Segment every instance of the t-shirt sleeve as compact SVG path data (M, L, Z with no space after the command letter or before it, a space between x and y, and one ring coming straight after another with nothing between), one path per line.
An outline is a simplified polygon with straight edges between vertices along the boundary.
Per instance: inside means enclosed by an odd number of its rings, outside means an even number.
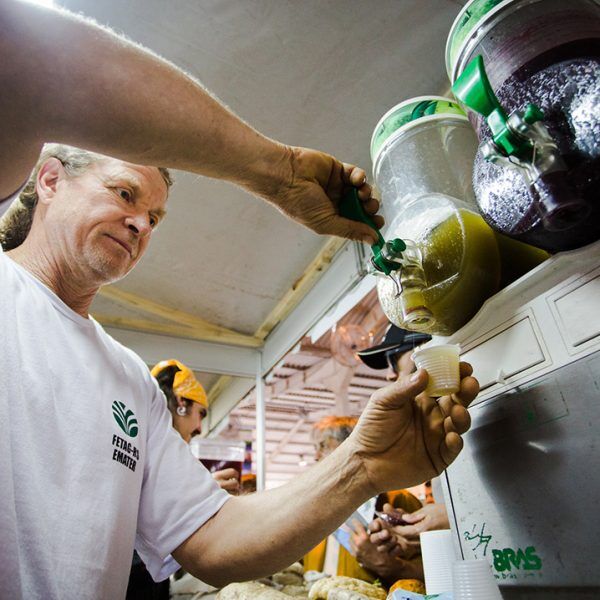
M147 446L135 546L152 577L157 581L165 579L179 567L170 555L174 550L217 512L230 496L225 491L221 490L208 471L191 453L189 447L172 427L172 421L163 396L156 385L150 409Z

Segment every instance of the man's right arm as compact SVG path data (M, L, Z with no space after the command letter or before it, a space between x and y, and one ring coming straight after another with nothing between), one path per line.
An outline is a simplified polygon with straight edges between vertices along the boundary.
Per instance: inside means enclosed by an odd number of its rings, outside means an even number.
M0 198L8 196L24 182L33 166L43 142L52 141L85 148L134 163L170 167L228 180L273 203L284 213L317 232L359 239L375 240L375 232L369 227L339 218L335 207L345 188L354 185L370 213L378 209L361 169L340 162L324 153L284 145L265 137L236 116L212 96L196 81L168 62L83 18L64 11L51 10L21 2L0 2L0 56L0 81L4 92L0 96L0 111L3 121L0 137Z

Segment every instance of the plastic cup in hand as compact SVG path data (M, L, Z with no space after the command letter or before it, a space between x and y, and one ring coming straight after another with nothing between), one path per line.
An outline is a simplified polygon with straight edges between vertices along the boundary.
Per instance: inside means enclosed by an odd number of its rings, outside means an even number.
M428 385L425 391L429 396L438 397L456 392L460 389L459 362L460 346L456 344L442 344L418 349L412 354L412 358L417 368L426 370L429 376L429 380Z
M489 563L485 560L466 560L455 562L453 568L453 600L503 600L491 569Z
M426 591L428 595L435 594L439 594L452 591L452 569L457 557L453 546L451 530L438 530L421 533L420 539Z

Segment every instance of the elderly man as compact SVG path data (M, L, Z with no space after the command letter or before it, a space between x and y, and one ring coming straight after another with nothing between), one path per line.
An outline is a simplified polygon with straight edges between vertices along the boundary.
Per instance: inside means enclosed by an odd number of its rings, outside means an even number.
M422 394L428 377L422 370L376 392L352 434L337 450L295 481L274 491L235 498L228 497L190 455L185 444L173 430L166 404L142 360L110 338L87 312L98 287L123 277L140 259L165 211L168 187L164 171L59 146L49 146L32 174L37 200L30 231L22 244L0 256L0 316L4 338L0 359L6 378L1 406L3 428L0 469L2 553L2 584L11 597L80 597L92 589L94 597L120 597L124 591L134 544L156 580L167 576L174 566L163 562L169 554L200 579L217 584L232 580L246 580L275 571L292 562L323 538L357 506L380 491L405 487L435 476L454 460L463 445L460 436L470 426L466 405L475 397L478 387L467 364L462 366L461 392L436 402ZM89 163L74 173L70 162ZM300 523L305 535L296 536Z
M375 238L373 229L337 217L336 204L345 187L356 185L368 212L378 209L362 171L316 151L287 147L267 139L237 119L194 82L168 64L80 19L12 2L0 3L2 60L0 64L2 128L0 150L0 197L7 197L25 181L43 141L50 139L85 146L103 154L93 154L62 146L47 146L31 176L18 217L30 217L0 259L0 371L4 376L0 408L0 540L0 589L6 598L118 598L124 595L134 545L156 580L166 577L176 567L169 554L200 579L217 584L261 576L290 564L346 518L356 506L380 491L411 485L440 473L457 456L470 421L466 407L479 390L467 364L462 366L461 392L436 402L423 395L428 375L421 371L376 393L349 439L332 454L286 487L233 499L220 489L173 429L164 399L142 360L107 335L87 313L98 287L120 279L137 264L165 213L169 181L167 172L151 165L173 166L232 181L275 204L279 209L317 231L368 240Z

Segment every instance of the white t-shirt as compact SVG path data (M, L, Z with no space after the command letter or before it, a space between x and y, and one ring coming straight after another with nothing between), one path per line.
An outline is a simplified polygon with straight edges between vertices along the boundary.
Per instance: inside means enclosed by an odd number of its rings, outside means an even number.
M178 565L168 555L219 510L228 497L191 453L173 427L164 397L142 360L105 333L97 321L80 317L39 281L0 251L0 599L117 599L125 596L134 545L154 579L165 579Z

